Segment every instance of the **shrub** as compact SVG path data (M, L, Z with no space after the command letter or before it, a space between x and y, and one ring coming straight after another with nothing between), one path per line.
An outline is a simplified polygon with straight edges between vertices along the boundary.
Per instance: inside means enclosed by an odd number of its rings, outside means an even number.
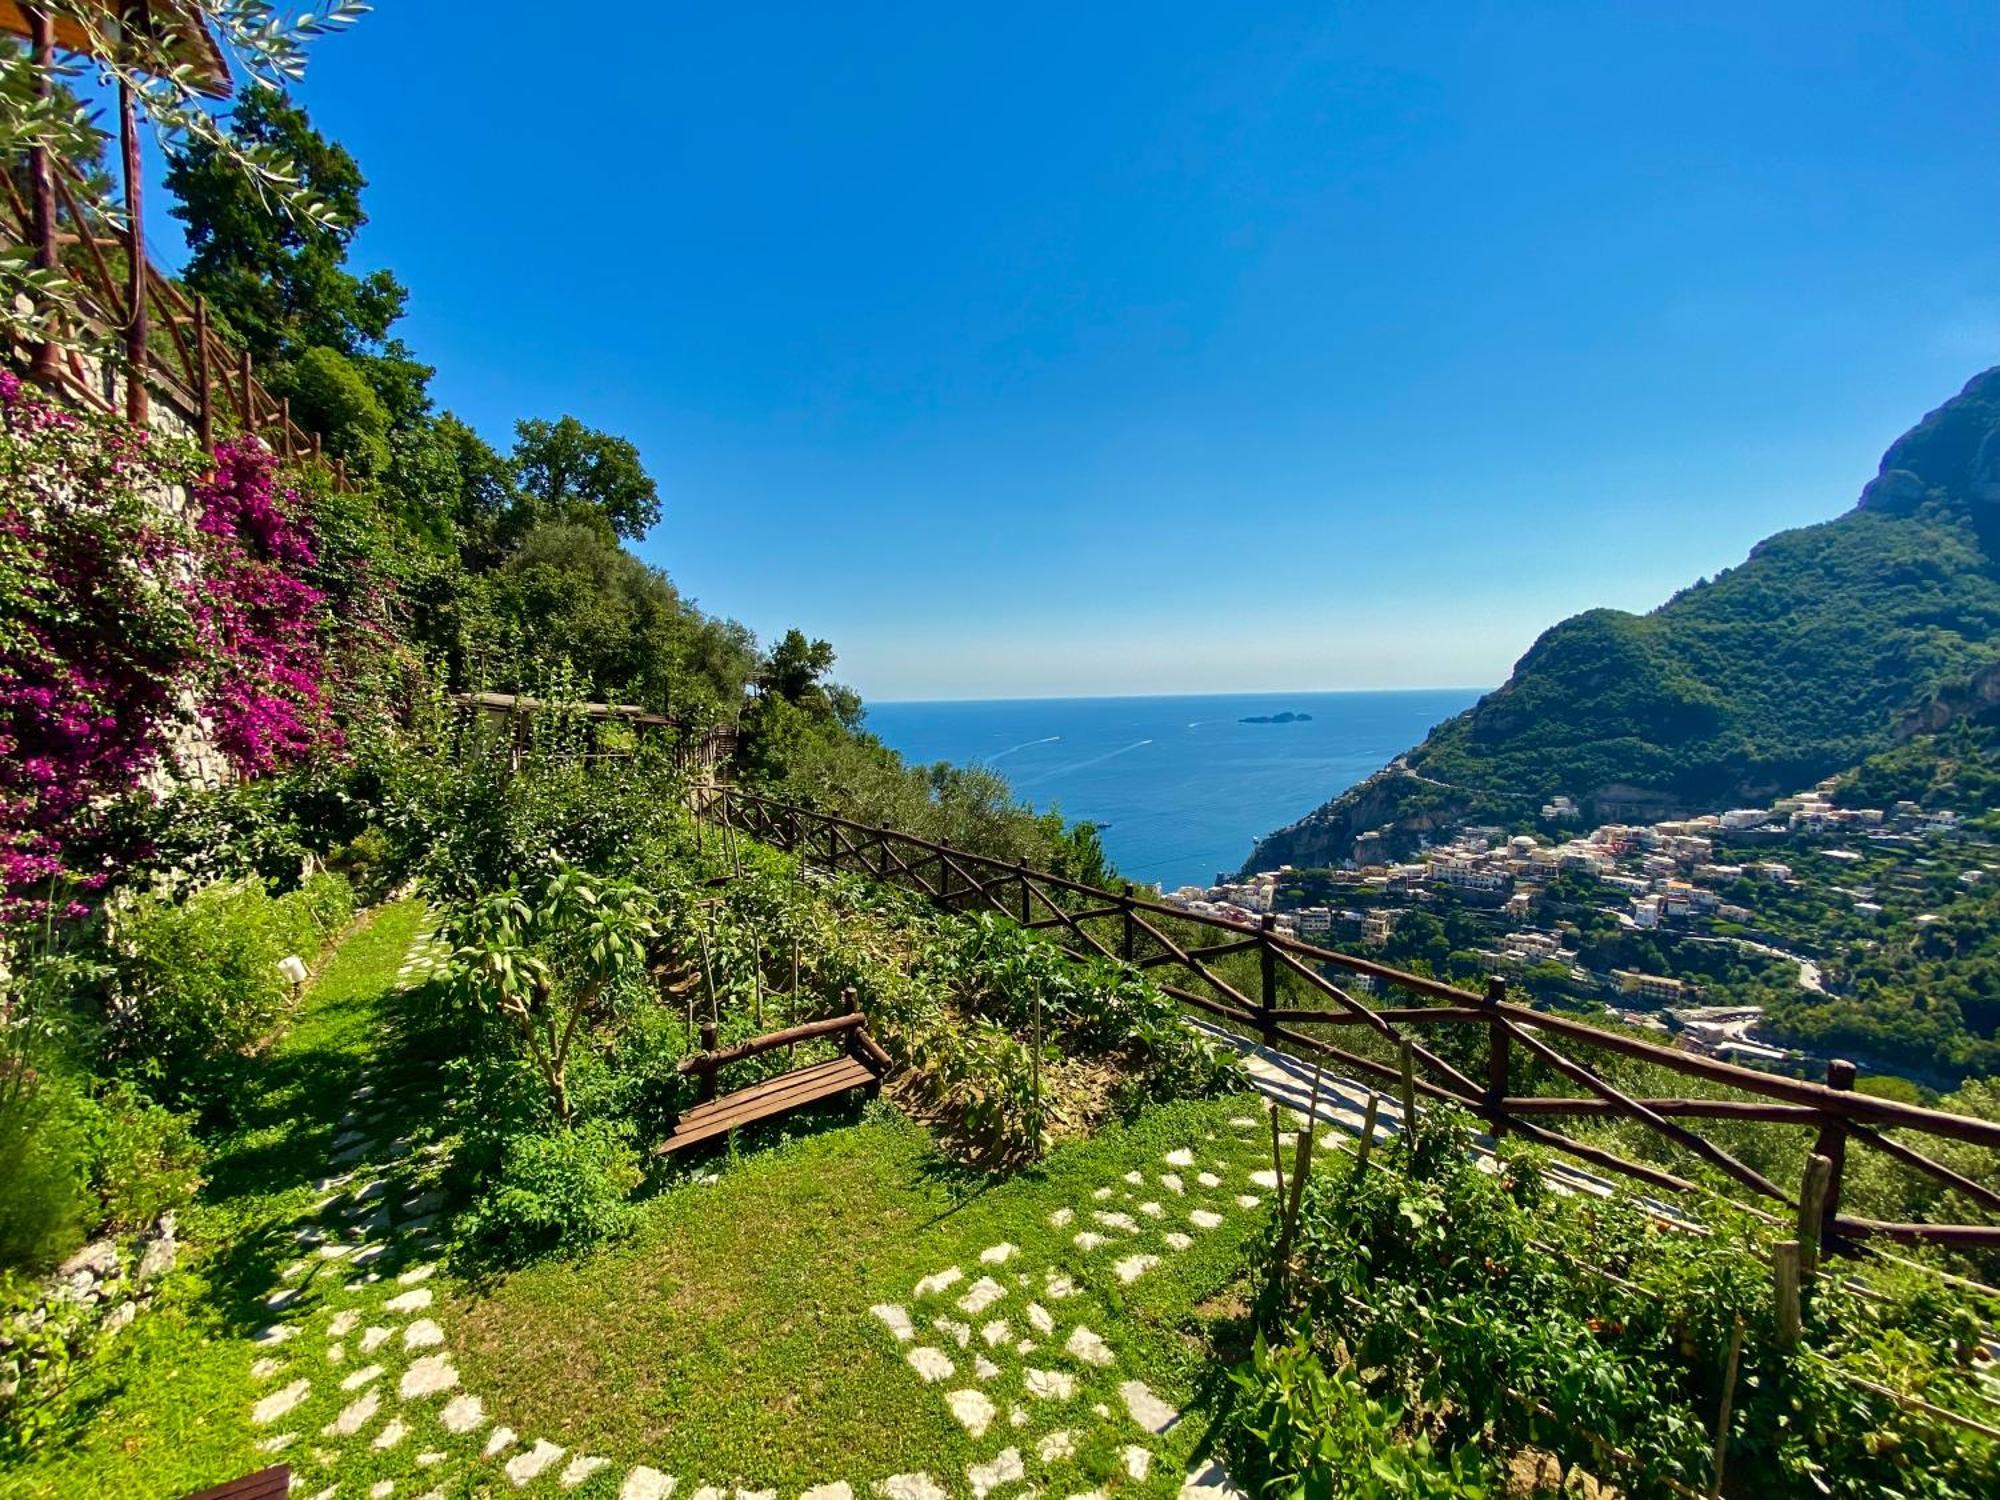
M600 1120L549 1133L519 1135L508 1143L498 1176L480 1199L459 1220L459 1233L471 1246L504 1262L516 1263L557 1250L573 1251L629 1231L635 1214L628 1197L643 1179L636 1152L630 1143L631 1127Z
M56 1262L83 1241L95 1204L89 1191L87 1144L76 1117L73 1097L65 1085L27 1068L26 1064L11 1058L3 1064L14 1076L0 1076L0 1201L0 1267L36 1271Z
M292 991L277 964L294 953L309 959L352 916L352 890L341 876L328 873L315 876L299 891L277 899L254 879L209 885L178 904L154 894L130 898L111 907L109 936L116 972L105 1017L107 1051L122 1071L148 1081L168 1099L191 1102L202 1076L221 1060L244 1052L272 1030Z
M201 1183L200 1171L205 1155L186 1118L149 1102L128 1084L115 1083L89 1104L85 1121L91 1164L91 1181L101 1205L103 1227L132 1233L149 1227L165 1213L178 1210L190 1202Z
M379 398L353 363L335 349L313 346L294 363L285 382L297 418L308 428L323 433L329 453L346 458L363 473L375 473L387 466L389 417Z

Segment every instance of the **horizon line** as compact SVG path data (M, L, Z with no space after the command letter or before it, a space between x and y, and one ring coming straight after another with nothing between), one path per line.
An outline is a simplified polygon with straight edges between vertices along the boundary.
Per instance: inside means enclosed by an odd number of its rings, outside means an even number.
M1494 689L1454 685L1394 688L1334 689L1313 688L1227 691L1223 692L1093 693L1006 695L986 697L930 697L864 698L863 707L924 704L1077 702L1084 701L1138 701L1195 698L1264 698L1290 695L1320 697L1333 696L1376 696L1439 693L1490 692Z

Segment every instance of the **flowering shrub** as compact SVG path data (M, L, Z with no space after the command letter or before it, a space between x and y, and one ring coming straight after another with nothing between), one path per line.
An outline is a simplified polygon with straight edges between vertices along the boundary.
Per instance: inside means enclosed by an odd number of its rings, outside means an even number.
M337 734L327 710L320 628L324 595L299 576L316 563L298 494L278 481L276 456L254 440L233 440L217 446L214 472L195 489L201 545L201 576L192 613L212 672L202 704L216 741L241 773L252 775L272 772Z
M10 915L67 876L91 889L104 881L94 810L133 787L161 754L197 637L183 587L193 549L187 527L146 499L149 493L192 481L202 468L199 450L106 420L72 413L32 396L9 371L0 375L0 653L0 918Z
M190 703L198 705L219 748L245 777L269 773L341 738L331 719L323 636L332 610L311 577L319 567L302 499L280 480L275 456L252 438L224 442L210 460L192 445L55 405L0 370L0 684L0 923L38 910L56 887L100 888L113 865L113 811L163 757L171 728ZM160 503L178 485L192 495L193 526Z

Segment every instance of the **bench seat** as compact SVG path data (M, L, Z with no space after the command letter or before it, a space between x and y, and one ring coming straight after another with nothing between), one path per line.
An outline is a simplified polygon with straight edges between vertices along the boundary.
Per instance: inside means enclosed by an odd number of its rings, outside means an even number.
M672 1133L656 1148L656 1154L665 1155L717 1137L742 1126L771 1118L861 1087L874 1092L881 1082L877 1073L851 1055L774 1077L758 1084L696 1105L682 1114Z

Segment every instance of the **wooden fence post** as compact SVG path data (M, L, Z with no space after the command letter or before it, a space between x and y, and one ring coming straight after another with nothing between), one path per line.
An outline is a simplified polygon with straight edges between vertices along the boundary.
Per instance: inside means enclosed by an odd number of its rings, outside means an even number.
M245 349L239 353L239 378L243 436L256 436L255 387L251 354Z
M1361 1135L1358 1147L1355 1174L1358 1179L1366 1168L1372 1151L1379 1113L1380 1095L1371 1089L1369 1093Z
M193 315L196 364L197 427L198 439L204 450L212 449L214 444L214 423L211 361L205 295L195 295Z
M1267 912L1261 916L1258 934L1258 951L1260 967L1260 1030L1263 1043L1267 1046L1275 1045L1277 1038L1275 1021L1272 1015L1277 1002L1276 962L1271 938L1275 927L1275 915Z
M717 1045L718 1028L713 1021L701 1023L700 1032L702 1055L697 1064L697 1092L699 1102L711 1102L717 1095L717 1069L712 1057Z
M34 262L37 269L53 272L59 265L56 222L57 215L52 162L48 152L40 145L30 145L27 158L30 181ZM53 91L55 26L52 14L40 8L26 8L30 28L35 96L42 101L48 99ZM51 385L64 378L59 348L53 339L44 339L36 344L32 369L36 380Z
M1399 1045L1400 1096L1403 1115L1403 1143L1407 1152L1414 1154L1417 1142L1416 1098L1413 1051L1410 1041L1404 1040Z
M279 431L280 451L286 460L292 460L296 455L292 437L293 427L289 396L280 399L279 405Z
M1797 1236L1800 1247L1800 1267L1802 1278L1809 1280L1816 1274L1821 1253L1823 1210L1832 1170L1832 1162L1828 1157L1815 1153L1808 1157L1803 1174L1797 1225Z
M1802 1326L1800 1293L1801 1283L1801 1243L1796 1240L1778 1242L1773 1251L1773 1266L1778 1346L1786 1351L1795 1348L1800 1340Z
M1130 881L1123 883L1119 904L1121 909L1122 925L1120 945L1120 958L1126 963L1131 963L1135 955L1136 931L1135 916L1133 908L1134 886Z
M142 189L143 175L135 96L131 84L121 78L117 88L121 163L127 231L127 302L126 353L128 366L126 404L128 420L135 426L145 426L150 415L146 374L150 360L147 297L148 262L143 229Z
M1819 1133L1813 1154L1825 1157L1829 1163L1821 1213L1822 1223L1820 1248L1840 1245L1841 1237L1838 1224L1848 1129L1845 1117L1839 1114L1830 1114ZM1829 1088L1843 1092L1853 1091L1858 1070L1853 1062L1842 1059L1831 1059L1827 1064L1826 1083Z
M1019 920L1022 926L1026 927L1032 919L1032 890L1028 868L1025 862L1016 862L1015 868L1019 881Z
M1506 983L1499 975L1488 977L1484 1000L1488 1013L1488 1050L1485 1106L1495 1139L1505 1135L1504 1100L1507 1094L1509 1073L1509 1036L1497 1009L1505 999Z

